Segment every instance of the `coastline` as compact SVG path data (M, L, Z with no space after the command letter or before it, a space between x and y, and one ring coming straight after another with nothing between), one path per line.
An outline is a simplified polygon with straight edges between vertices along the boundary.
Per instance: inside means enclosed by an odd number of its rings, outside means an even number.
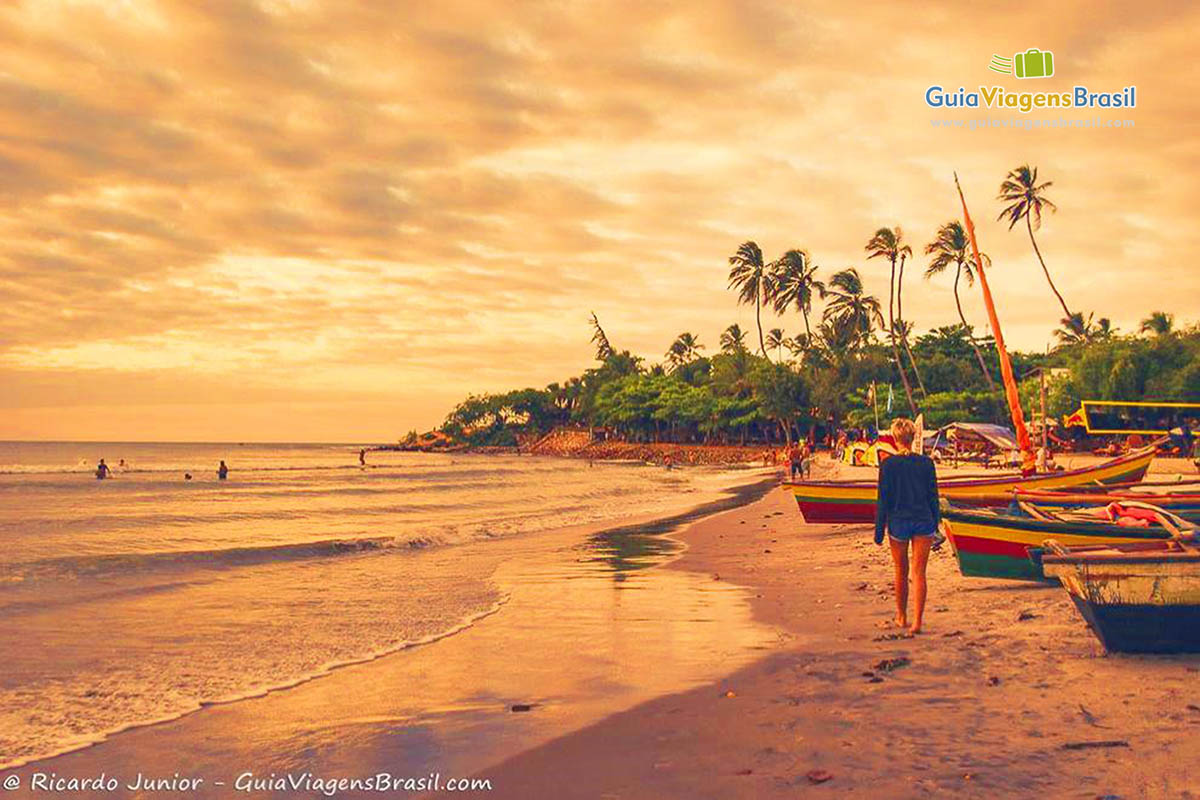
M647 636L601 642L614 661L573 686L562 682L570 657L556 631L504 615L553 601L564 585L547 582L548 591L494 614L444 640L339 669L298 686L196 712L162 724L133 728L87 748L32 762L8 774L133 775L151 765L166 773L211 775L235 772L353 776L381 772L486 778L495 797L783 797L812 788L842 796L953 796L1184 797L1196 787L1171 765L1199 753L1200 691L1194 688L1200 657L1106 657L1059 588L961 578L948 549L931 559L927 633L915 639L893 639L889 561L863 526L802 524L791 497L761 478L676 514L562 531L557 546L578 563L599 562L611 568L603 594L628 600L669 584L689 597L714 597L725 616L697 618L722 634L707 677L693 682L641 652L657 645ZM511 586L548 567L513 541L507 556L522 569L506 577ZM678 629L669 637L682 653L714 649L714 640ZM463 695L461 674L445 667L483 662L486 679ZM1063 750L1064 744L1122 739L1129 747ZM634 619L652 619L659 607L626 608ZM823 458L816 468L823 478L842 471ZM895 671L876 668L885 659L910 659ZM194 796L228 797L234 791L201 789ZM588 638L612 634L602 627L582 631ZM562 630L577 636L581 629L561 619Z
M27 762L6 774L29 775L50 770L60 775L135 774L146 764L172 765L166 772L190 770L219 775L246 763L259 770L283 770L308 757L314 772L345 768L356 774L398 764L390 741L415 737L422 745L399 760L415 767L435 763L442 770L470 770L489 763L480 754L495 752L497 760L653 696L721 674L715 661L694 676L696 664L682 663L646 688L633 679L656 663L629 650L637 637L616 648L630 654L613 660L620 670L602 678L595 691L582 692L560 680L556 689L527 674L514 682L501 674L509 659L523 650L549 655L560 648L564 639L531 629L530 611L571 595L583 607L590 601L613 602L612 588L642 589L623 601L634 622L668 612L681 618L664 627L666 641L695 639L707 613L741 632L729 649L738 660L749 661L748 651L761 647L765 631L752 624L743 590L730 586L717 593L695 591L696 576L664 570L685 548L662 533L761 497L776 480L751 471L736 483L672 514L648 513L619 521L563 528L552 535L551 555L537 535L490 543L504 593L497 609L453 634L354 664L340 665L307 680L225 703L212 703L171 719L130 727L81 748ZM491 668L472 693L462 694L464 673L482 660ZM507 705L530 701L553 716L548 726L544 714L513 715ZM462 717L440 747L432 730L451 717ZM503 731L506 740L514 726L520 731L510 742L491 742L489 731ZM693 612L673 606L679 598L700 598ZM636 611L658 587L660 604ZM311 735L324 741L321 747L295 747ZM577 567L570 575L557 574L564 562ZM607 633L602 609L596 631ZM563 624L566 633L578 633L577 626Z
M790 797L809 789L843 797L1020 797L1194 797L1200 781L1173 767L1200 755L1199 656L1107 656L1058 586L963 578L948 547L931 559L926 633L912 639L897 638L888 621L893 613L890 559L863 525L803 525L791 497L775 490L760 501L691 526L681 534L689 549L667 569L689 570L750 588L754 618L778 631L779 645L763 658L704 687L654 700L520 755L479 774L492 778L498 797ZM908 659L893 670L884 662Z

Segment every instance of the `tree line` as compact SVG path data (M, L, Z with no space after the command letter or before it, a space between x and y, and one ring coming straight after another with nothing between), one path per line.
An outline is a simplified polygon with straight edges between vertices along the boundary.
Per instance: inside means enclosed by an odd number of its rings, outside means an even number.
M963 312L960 290L973 286L977 273L964 225L951 219L923 247L925 279L952 272L957 322L918 336L903 310L905 268L917 257L899 226L878 228L864 243L865 259L887 263L890 275L886 320L882 300L867 293L857 267L845 268L824 279L808 250L793 247L769 262L755 241L744 241L728 259L727 280L739 303L754 306L757 348L747 344L748 333L735 324L726 328L712 354L694 333L682 332L667 348L661 361L651 364L627 350L615 349L595 313L590 317L596 364L562 383L467 398L449 414L441 430L455 439L478 445L515 444L519 435L535 436L566 424L605 428L628 440L710 443L790 441L816 426L864 426L906 407L914 415L924 413L928 426L961 420L1007 421L994 342L977 334ZM1039 180L1037 168L1024 165L1008 172L998 193L1010 230L1023 223L1048 285L1063 313L1051 353L1010 353L1018 377L1042 369L1053 370L1048 411L1067 414L1083 399L1200 401L1200 327L1176 328L1173 316L1160 310L1148 315L1137 332L1122 334L1106 319L1070 309L1052 277L1036 238L1044 212L1057 210L1046 194L1052 182ZM782 328L762 329L763 307L778 315L799 314L803 331L789 337ZM825 301L820 319L813 319L814 300Z

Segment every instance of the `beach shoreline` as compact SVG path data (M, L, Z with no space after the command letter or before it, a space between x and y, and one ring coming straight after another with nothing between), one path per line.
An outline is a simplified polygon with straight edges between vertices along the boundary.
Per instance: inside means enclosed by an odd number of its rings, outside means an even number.
M648 689L629 679L627 687L600 673L601 687L589 693L560 680L558 689L540 686L529 674L513 681L499 674L506 666L506 650L550 653L561 647L562 638L528 628L537 618L534 610L572 597L582 606L593 601L610 602L611 587L643 588L623 601L633 623L668 611L682 619L657 628L673 637L695 637L705 614L733 622L742 637L730 647L749 661L748 648L758 648L763 631L752 624L743 591L732 585L718 594L694 591L695 576L661 570L685 549L676 540L660 535L695 520L753 501L775 484L776 474L756 471L740 475L719 494L703 494L677 512L632 514L621 520L564 528L552 534L549 554L541 534L489 543L489 556L500 564L498 581L504 596L499 612L485 616L463 630L434 642L335 669L306 681L228 703L212 704L160 723L134 726L60 755L35 759L5 773L26 777L49 772L66 775L142 773L145 763L178 764L179 771L199 769L208 775L228 773L240 764L269 765L268 769L286 769L302 757L294 749L296 738L330 738L320 755L306 748L314 771L342 768L358 773L398 765L389 748L374 743L440 726L442 719L459 716L466 720L446 737L469 745L431 745L437 735L426 731L411 766L433 759L441 769L481 767L480 752L513 753L515 745L494 748L478 730L516 725L522 731L517 740L533 744L680 685L693 683L694 666L684 663ZM515 716L507 706L528 701L548 710L555 719L548 728L535 715ZM483 660L491 667L468 696L454 680L455 670L469 683L471 665ZM644 672L652 663L638 656L612 659L619 671ZM361 733L364 718L372 733L349 753L332 751ZM633 613L657 587L664 605ZM436 686L421 685L412 703L404 701L405 688L427 680ZM700 598L693 611L671 605L680 597ZM588 658L603 659L606 645L599 641ZM362 692L364 682L390 687L385 691ZM635 643L618 639L608 643L625 652ZM562 624L567 634L587 635L578 625ZM558 579L564 562L580 567ZM545 583L531 598L525 583ZM701 666L709 678L720 673L716 665ZM225 796L219 790L199 796ZM599 591L579 590L593 583Z
M780 644L760 660L700 689L656 699L485 770L501 797L789 797L810 790L840 797L1196 797L1200 782L1171 766L1199 755L1200 691L1195 685L1200 656L1135 657L1105 654L1058 586L963 578L947 546L930 562L930 592L925 634L904 639L888 623L894 612L889 556L873 543L868 525L803 525L790 495L777 490L756 503L693 525L681 534L689 550L668 569L691 570L750 588L755 618L777 630Z
M642 693L604 688L591 695L553 689L561 662L518 676L498 673L465 707L436 671L441 665L489 658L488 646L514 653L488 662L498 671L510 657L552 657L539 629L504 629L504 611L444 642L344 668L298 687L202 711L162 725L133 729L91 747L25 765L9 774L134 774L144 763L186 763L189 770L218 775L240 769L325 775L417 772L417 767L489 780L493 797L783 797L810 789L845 796L927 797L932 796L1190 797L1197 787L1171 764L1199 753L1200 690L1193 690L1200 657L1107 657L1058 587L962 578L948 549L931 559L927 632L916 639L899 638L887 622L892 613L889 558L863 525L803 525L791 496L760 476L716 502L699 504L680 514L601 527L619 538L605 558L635 562L642 554L619 543L622 530L683 545L642 575L654 584L682 580L691 594L739 598L746 610L722 619L732 658L699 684L672 691L667 680ZM606 679L632 685L655 683L624 646L607 647L616 653ZM450 705L412 708L399 701L413 680L430 681ZM470 717L449 734L433 732L454 714ZM841 476L844 470L822 458L817 477ZM713 646L713 640L683 638L683 651ZM576 549L580 531L572 531L561 544ZM195 796L230 797L224 789L198 792Z

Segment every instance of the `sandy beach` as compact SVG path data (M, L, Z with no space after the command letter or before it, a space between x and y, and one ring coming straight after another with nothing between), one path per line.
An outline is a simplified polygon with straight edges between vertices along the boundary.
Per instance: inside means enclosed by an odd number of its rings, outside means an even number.
M694 525L681 535L689 547L685 557L668 568L704 572L712 580L749 586L755 617L779 630L780 645L771 655L704 688L657 700L488 769L500 796L605 798L830 796L843 797L1195 797L1200 780L1177 768L1200 752L1195 733L1200 725L1200 657L1105 655L1059 587L962 578L947 545L931 559L929 610L923 636L899 639L888 623L893 611L888 555L863 526L801 526L792 498L777 490L757 503Z
M998 4L717 0L701 3L340 3L329 0L14 0L0 3L0 231L0 798L268 799L484 796L514 800L736 800L780 797L1200 799L1200 491L1200 273L1178 254L1196 251L1200 104L1192 63L1200 4ZM929 557L940 499L1026 516L945 510L947 541ZM912 535L915 589L893 585L901 538ZM897 613L896 597L927 593L923 615ZM877 518L896 538L878 546L866 521Z

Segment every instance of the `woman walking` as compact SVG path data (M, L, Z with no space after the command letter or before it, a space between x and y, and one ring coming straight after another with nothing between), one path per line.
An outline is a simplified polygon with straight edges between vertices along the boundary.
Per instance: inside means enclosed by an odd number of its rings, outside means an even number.
M891 434L900 452L885 459L880 465L875 530L875 544L882 544L886 530L889 541L895 572L896 624L914 634L921 632L927 592L926 567L940 518L936 471L932 458L910 452L916 431L912 420L898 418L891 423ZM914 604L913 622L909 625L907 613L910 567ZM912 554L910 564L909 549L910 542Z

